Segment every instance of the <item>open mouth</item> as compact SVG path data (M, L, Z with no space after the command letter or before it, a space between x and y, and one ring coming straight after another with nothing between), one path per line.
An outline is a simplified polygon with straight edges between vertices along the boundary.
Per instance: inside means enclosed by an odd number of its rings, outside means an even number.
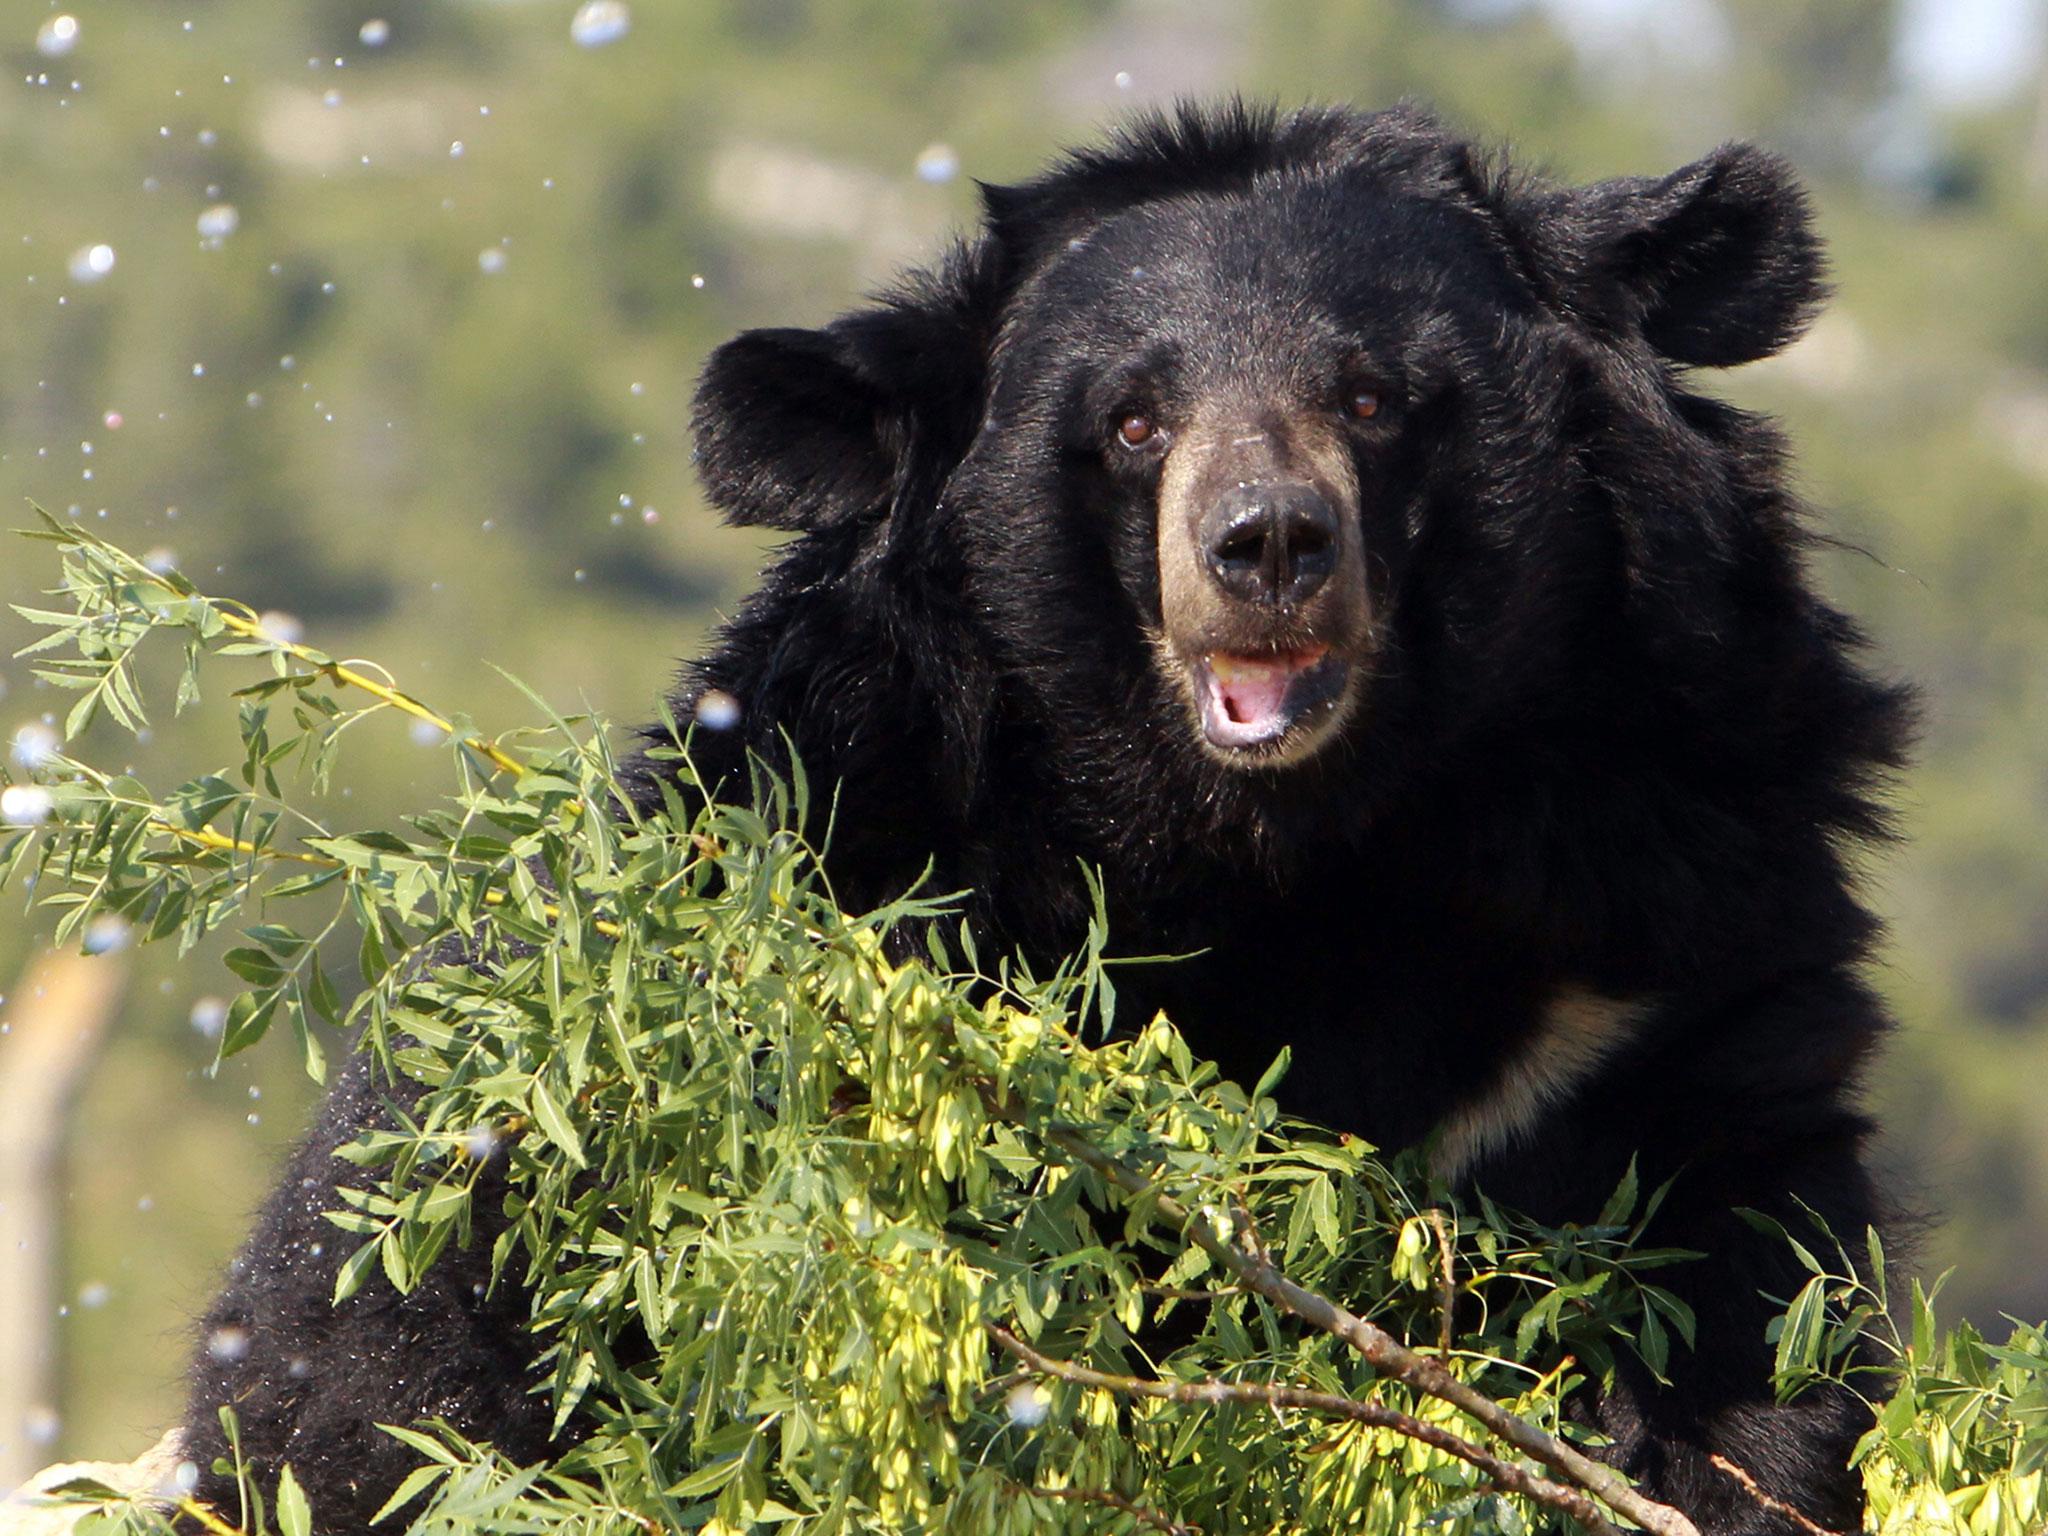
M1276 744L1294 726L1337 703L1350 667L1324 644L1302 650L1255 656L1216 651L1201 656L1192 670L1205 735L1213 746L1241 750Z

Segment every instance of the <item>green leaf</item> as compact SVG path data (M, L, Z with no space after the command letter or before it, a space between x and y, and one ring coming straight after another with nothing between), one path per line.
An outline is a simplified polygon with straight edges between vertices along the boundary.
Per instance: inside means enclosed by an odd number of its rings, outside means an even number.
M536 1079L532 1086L529 1102L534 1120L549 1140L566 1154L576 1168L586 1167L586 1158L579 1138L574 1127L544 1083Z
M399 1484L392 1494L372 1517L372 1524L380 1523L390 1514L408 1504L436 1482L449 1474L450 1468L447 1464L431 1464L413 1469Z
M1638 1196L1638 1176L1636 1159L1632 1156L1623 1177L1605 1204L1594 1224L1601 1227L1621 1227L1626 1225L1636 1205Z
M275 1503L275 1511L282 1536L311 1536L312 1524L310 1504L288 1464L280 1470Z
M266 950L243 946L230 949L223 958L225 965L238 976L258 987L273 987L283 980L287 972Z
M1785 1314L1783 1328L1778 1338L1774 1370L1784 1392L1784 1384L1797 1381L1815 1366L1822 1330L1826 1320L1826 1284L1823 1277L1816 1275L1801 1288Z
M1255 1099L1269 1097L1291 1067L1291 1047L1283 1046L1257 1082L1252 1095Z
M358 1292L380 1260L380 1252L388 1234L380 1232L378 1236L358 1247L339 1267L333 1297L334 1304L338 1305Z
M282 998L282 993L275 990L241 993L230 1004L218 1049L218 1056L223 1059L236 1054L254 1044L266 1033Z

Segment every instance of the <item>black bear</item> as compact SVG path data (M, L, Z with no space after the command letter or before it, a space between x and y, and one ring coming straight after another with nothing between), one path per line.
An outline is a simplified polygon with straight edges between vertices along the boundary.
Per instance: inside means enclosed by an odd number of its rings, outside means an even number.
M1851 1236L1878 1217L1856 1080L1886 1020L1860 973L1876 927L1853 893L1849 858L1885 827L1876 797L1907 736L1907 699L1861 669L1857 633L1805 580L1803 523L1772 425L1696 391L1690 371L1760 359L1793 341L1823 298L1822 260L1803 193L1780 161L1735 145L1666 176L1567 188L1511 174L1421 112L1224 108L1147 118L1020 186L988 188L983 226L937 266L820 330L750 331L717 350L703 375L695 422L707 493L732 518L796 535L677 698L681 716L710 700L696 766L741 789L749 753L797 756L838 798L828 872L853 906L893 897L935 862L938 887L965 889L980 939L1047 962L1078 943L1091 907L1082 868L1099 867L1120 948L1198 956L1126 981L1134 1017L1163 1006L1200 1049L1249 1082L1285 1035L1296 1064L1280 1095L1291 1112L1395 1146L1427 1140L1442 1171L1551 1221L1592 1217L1634 1156L1647 1182L1677 1176L1654 1237L1709 1256L1670 1275L1697 1311L1699 1340L1665 1391L1629 1374L1593 1408L1618 1465L1713 1534L1853 1527L1861 1502L1845 1461L1862 1421L1846 1393L1772 1403L1763 1296L1797 1287L1790 1256L1732 1214L1811 1207ZM488 1241L446 1256L408 1298L375 1287L333 1310L335 1147L380 1111L362 1058L344 1074L206 1322L186 1436L201 1465L221 1448L215 1406L232 1400L259 1468L290 1460L331 1530L360 1529L411 1458L370 1426L439 1414L523 1457L545 1446L516 1289L484 1296Z

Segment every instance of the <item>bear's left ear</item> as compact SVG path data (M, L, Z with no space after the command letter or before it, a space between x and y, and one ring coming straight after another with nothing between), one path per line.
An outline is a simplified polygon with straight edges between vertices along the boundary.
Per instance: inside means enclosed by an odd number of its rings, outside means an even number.
M1597 184L1570 195L1571 242L1593 311L1610 310L1617 297L1624 312L1609 318L1633 323L1657 352L1681 365L1730 366L1769 356L1799 337L1826 297L1824 262L1805 193L1786 162L1748 145L1734 143L1661 179L1630 179Z
M817 330L785 328L747 331L713 351L700 377L691 417L699 472L709 500L737 524L803 531L886 510L912 480L942 474L972 440L977 427L988 346L990 277L974 251L961 248L935 271L913 274L899 288Z
M698 470L709 500L737 524L801 531L888 500L894 481L897 458L888 443L887 408L879 391L863 377L847 341L832 330L752 329L716 348L703 371L695 396L692 420Z

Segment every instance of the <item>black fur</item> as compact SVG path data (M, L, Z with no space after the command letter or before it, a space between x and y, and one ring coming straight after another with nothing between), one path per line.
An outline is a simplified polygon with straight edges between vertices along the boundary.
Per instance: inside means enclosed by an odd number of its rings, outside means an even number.
M1595 1408L1623 1467L1716 1534L1793 1530L1708 1463L1719 1452L1829 1528L1856 1522L1855 1405L1826 1393L1772 1406L1760 1291L1789 1296L1800 1274L1731 1210L1815 1208L1851 1237L1877 1218L1856 1081L1886 1021L1860 975L1876 926L1851 893L1854 845L1884 831L1875 794L1905 747L1907 701L1858 667L1856 631L1808 587L1801 523L1772 426L1694 391L1681 369L1761 358L1794 338L1822 298L1821 260L1802 194L1782 163L1735 145L1664 178L1565 189L1514 176L1418 111L1272 113L1236 106L1146 120L1019 187L988 189L986 226L935 269L819 332L749 332L712 357L696 410L707 491L732 518L800 532L677 698L682 717L710 687L740 701L740 726L695 734L697 766L742 787L748 751L779 759L787 733L812 779L839 791L829 868L841 898L862 906L896 894L936 858L939 888L967 888L982 937L1047 960L1078 942L1089 911L1081 864L1102 868L1120 949L1202 955L1124 979L1132 1017L1165 1006L1200 1049L1249 1082L1284 1037L1295 1052L1287 1108L1392 1146L1417 1140L1488 1086L1561 988L1632 1001L1640 1022L1512 1148L1483 1158L1471 1175L1497 1197L1555 1221L1592 1216L1635 1154L1648 1182L1678 1176L1654 1238L1712 1255L1670 1276L1700 1314L1700 1348L1674 1362L1674 1390L1628 1379ZM1205 755L1145 636L1160 620L1149 487L1107 463L1101 428L1137 378L1165 413L1250 384L1304 401L1362 358L1388 386L1393 417L1356 449L1379 641L1361 707L1332 746L1296 768L1246 771ZM260 1461L289 1459L338 1529L376 1505L396 1473L359 1426L440 1411L523 1455L539 1450L545 1417L519 1404L517 1307L471 1305L477 1254L447 1256L427 1292L403 1302L375 1291L328 1316L332 1263L302 1257L337 1173L330 1149L370 1108L356 1064L263 1219L209 1325L248 1328L252 1350L229 1369L202 1358L192 1427L232 1397Z

